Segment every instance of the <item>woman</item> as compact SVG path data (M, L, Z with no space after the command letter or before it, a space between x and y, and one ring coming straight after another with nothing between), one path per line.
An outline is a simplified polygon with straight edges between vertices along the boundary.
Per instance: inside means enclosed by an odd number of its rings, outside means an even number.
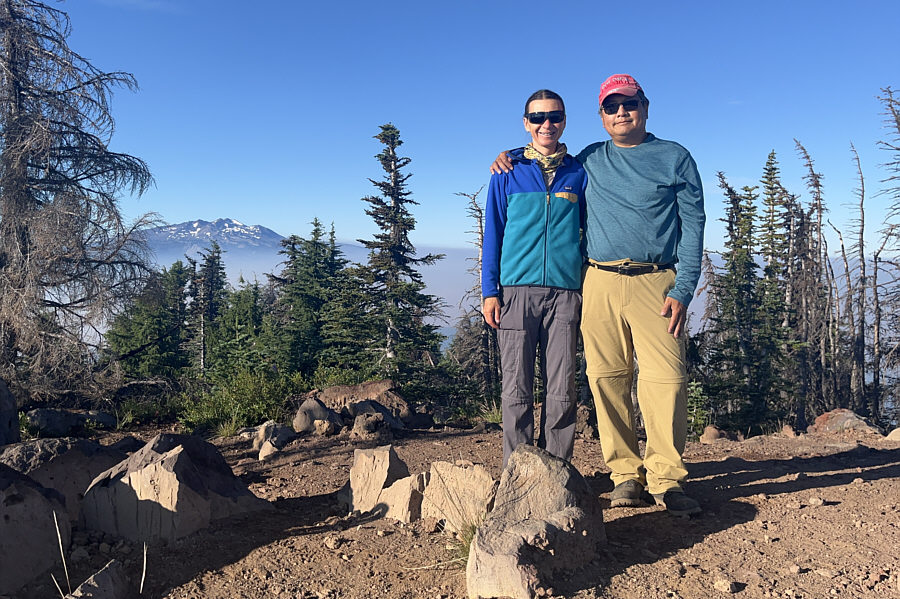
M574 440L575 410L576 341L580 318L582 256L580 234L584 222L586 175L581 165L568 155L564 144L559 141L566 124L564 103L560 95L544 88L528 97L523 122L532 143L509 153L516 169L492 176L487 199L482 274L483 313L487 324L498 330L502 373L503 467L519 443L534 443L533 394L535 354L539 344L545 401L541 419L540 446L562 459L571 459Z

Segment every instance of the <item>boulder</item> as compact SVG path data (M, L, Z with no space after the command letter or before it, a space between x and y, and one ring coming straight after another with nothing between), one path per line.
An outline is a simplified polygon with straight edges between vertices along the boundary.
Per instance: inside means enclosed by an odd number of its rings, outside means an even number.
M403 421L394 416L391 411L379 402L374 400L363 400L352 405L350 409L350 414L354 419L363 414L380 414L384 422L393 430L403 430L406 428Z
M297 438L297 435L292 428L279 424L274 421L270 420L259 427L253 441L252 447L254 451L260 452L259 459L262 460L284 448L287 444ZM265 456L262 454L265 447Z
M39 408L28 411L26 415L29 426L36 431L37 435L43 437L62 437L70 435L83 428L86 421L84 414L67 410L46 408Z
M371 381L356 385L336 386L313 392L308 395L316 397L327 407L338 413L355 417L354 404L367 400L378 402L395 418L404 421L414 417L414 413L404 399L394 391L394 382L388 379L376 381Z
M5 382L0 378L0 446L18 442L20 438L18 411L17 403L15 398L9 390Z
M89 598L94 599L128 599L137 595L132 589L124 568L121 563L113 559L100 570L89 578L70 594L66 595L65 599Z
M0 463L0 504L2 508L0 520L0 595L13 593L30 581L43 574L59 561L59 544L54 516L55 512L64 549L69 547L71 528L68 518L64 517L65 512L64 499L58 492L46 489L27 476L5 465Z
M829 433L853 430L866 433L877 434L883 434L880 430L852 411L847 409L840 408L822 414L816 418L813 424L808 427L807 432Z
M450 532L461 532L481 523L493 505L496 483L484 467L479 465L458 465L442 461L438 461L431 464L429 480L423 497L422 518L434 518L443 522L444 529Z
M336 434L338 431L338 427L334 422L327 420L321 420L317 419L313 421L315 433L320 436L330 436Z
M530 599L548 594L549 589L564 583L571 573L585 566L595 559L606 540L600 503L584 479L572 465L536 447L522 444L513 452L503 473L497 490L493 509L477 530L471 543L466 572L468 594L471 598L494 597L510 597L514 599Z
M377 506L383 490L389 487L399 480L408 477L410 473L407 466L397 455L392 446L388 445L370 449L355 449L354 454L354 462L350 472L349 491L348 499L350 511L368 512Z
M0 455L0 462L30 477L44 487L54 489L64 496L68 519L75 524L80 520L82 494L88 487L96 476L119 463L127 457L125 453L90 440L70 438L53 438L28 441L7 447Z
M136 541L171 542L208 526L211 521L246 512L272 508L271 504L253 495L233 473L216 448L198 437L172 434L161 434L150 441L140 450L121 463L96 477L84 494L82 505L86 527Z
M388 487L382 490L378 498L378 506L382 506L385 512L384 517L393 519L407 524L419 520L421 516L421 510L424 492L427 486L429 478L429 473L419 473L396 481Z
M351 439L363 441L369 441L382 444L390 443L393 439L393 435L390 427L384 420L384 415L380 413L364 413L356 416L350 435Z
M893 430L886 436L886 440L891 441L900 441L900 428L897 428Z
M719 428L713 425L707 425L699 439L700 443L705 444L711 444L723 439L727 438L726 434Z
M589 406L584 404L578 404L576 411L576 419L575 432L584 438L595 439L599 438L595 413L593 409Z
M320 420L332 423L337 430L343 427L343 422L339 414L333 410L328 408L318 399L314 397L308 397L300 406L292 422L293 430L299 433L307 433L316 431L315 421Z

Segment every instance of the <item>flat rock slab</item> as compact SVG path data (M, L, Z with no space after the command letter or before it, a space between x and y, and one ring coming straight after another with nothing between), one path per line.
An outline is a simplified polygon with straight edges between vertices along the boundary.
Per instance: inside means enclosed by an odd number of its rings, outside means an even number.
M146 446L118 465L99 475L85 492L82 504L86 527L138 541L158 541L171 542L208 526L211 521L250 511L272 508L271 504L254 496L234 474L214 446L195 436L162 434L149 441Z
M59 561L59 543L53 513L57 514L59 531L64 547L68 547L71 531L69 520L65 516L64 500L59 493L46 489L27 476L5 465L0 463L0 595L13 593L33 579L43 574Z
M595 559L606 540L601 507L597 498L583 478L571 464L531 445L520 445L511 455L496 492L493 509L477 530L470 546L466 575L468 597L475 599L501 597L525 599L546 595L573 573Z
M458 465L442 461L436 461L431 464L429 481L423 497L422 518L434 518L444 523L444 529L450 532L462 532L481 523L493 505L496 483L485 468L479 465Z

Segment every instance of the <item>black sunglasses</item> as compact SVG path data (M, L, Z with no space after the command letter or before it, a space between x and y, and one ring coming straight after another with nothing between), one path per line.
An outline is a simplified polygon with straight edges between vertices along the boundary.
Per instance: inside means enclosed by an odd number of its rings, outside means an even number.
M610 115L614 115L618 113L620 106L625 108L627 112L637 110L642 101L635 99L620 102L611 102L603 104L602 109L605 114Z
M547 120L554 124L557 124L561 122L565 119L565 115L564 111L556 110L557 111L541 112L535 112L524 114L525 118L532 124L538 125L542 124Z

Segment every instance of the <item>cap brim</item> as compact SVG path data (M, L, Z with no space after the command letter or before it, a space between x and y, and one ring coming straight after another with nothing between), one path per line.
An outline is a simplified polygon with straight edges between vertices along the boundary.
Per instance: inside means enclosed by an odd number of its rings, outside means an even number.
M600 105L609 95L619 94L627 96L635 96L639 92L638 88L631 86L621 86L609 90L602 96L600 100Z

